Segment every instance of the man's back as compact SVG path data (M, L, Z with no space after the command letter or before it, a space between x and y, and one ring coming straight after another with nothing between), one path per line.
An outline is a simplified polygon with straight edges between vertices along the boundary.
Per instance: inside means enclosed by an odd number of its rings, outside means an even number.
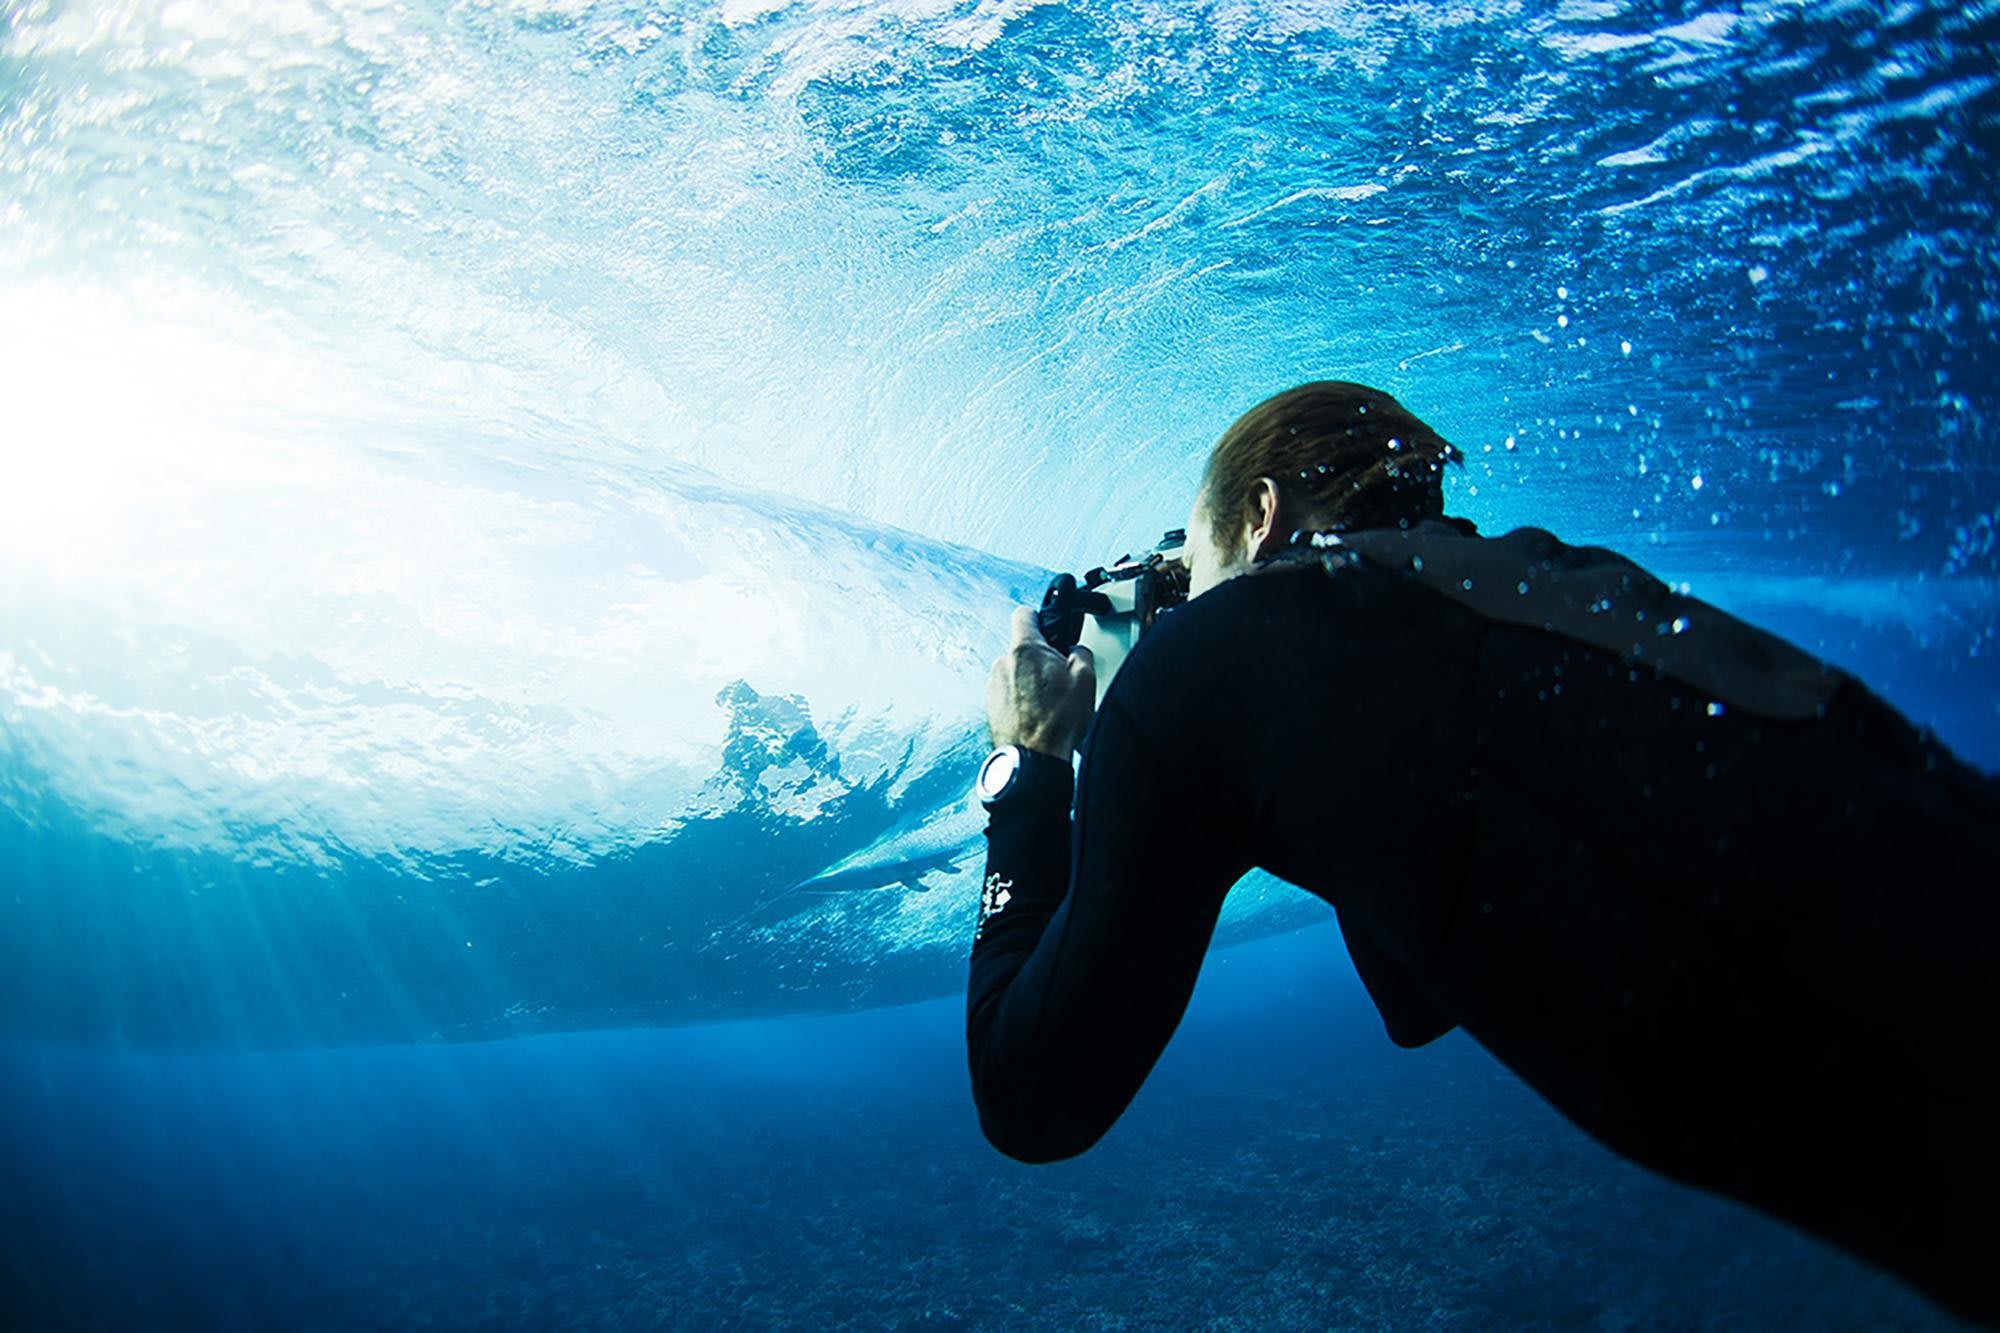
M1475 861L1447 931L1423 970L1448 1006L1477 1006L1467 1029L1579 1123L1633 1157L1675 1177L1748 1200L1911 1271L1959 1270L2000 1258L2000 1165L1991 1128L2000 1118L1991 1058L2000 1047L2000 916L1994 905L1996 803L1992 787L1851 680L1814 720L1767 720L1589 649L1555 645L1536 631L1491 629L1480 659Z

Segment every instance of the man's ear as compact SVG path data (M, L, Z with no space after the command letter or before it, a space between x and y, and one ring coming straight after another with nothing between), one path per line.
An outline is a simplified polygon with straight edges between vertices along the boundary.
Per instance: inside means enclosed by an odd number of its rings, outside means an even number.
M1252 562L1268 554L1265 548L1281 542L1286 534L1278 533L1277 529L1281 507L1279 494L1275 480L1265 475L1254 483L1253 496L1257 517L1249 529L1247 547L1248 557Z

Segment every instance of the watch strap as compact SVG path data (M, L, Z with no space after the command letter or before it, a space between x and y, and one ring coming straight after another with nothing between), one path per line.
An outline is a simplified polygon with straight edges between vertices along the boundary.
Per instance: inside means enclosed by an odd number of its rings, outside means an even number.
M988 809L1038 807L1051 804L1068 811L1074 788L1074 772L1069 761L1041 751L1019 747L1019 764L1012 780L999 795L988 801Z

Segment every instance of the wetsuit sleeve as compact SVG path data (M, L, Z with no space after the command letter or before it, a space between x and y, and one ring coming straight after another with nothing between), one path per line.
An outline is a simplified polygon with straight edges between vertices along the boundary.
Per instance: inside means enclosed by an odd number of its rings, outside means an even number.
M1113 694L1099 710L1084 750L1071 821L1067 775L1042 770L1040 785L996 806L989 821L987 878L968 991L967 1033L972 1089L983 1131L995 1148L1022 1161L1043 1162L1078 1154L1093 1144L1122 1113L1152 1068L1185 1010L1226 893L1250 864L1221 817L1203 809L1186 774L1163 760Z

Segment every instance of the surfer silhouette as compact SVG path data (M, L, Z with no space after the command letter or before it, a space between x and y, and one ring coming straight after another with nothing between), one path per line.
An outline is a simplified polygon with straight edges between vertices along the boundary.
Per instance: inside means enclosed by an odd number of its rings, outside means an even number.
M1442 513L1442 472L1458 452L1386 393L1322 381L1277 394L1229 427L1209 457L1188 524L1189 600L1146 633L1099 702L1090 651L1058 652L1023 607L987 687L994 750L976 782L989 813L987 871L970 966L966 1033L973 1094L984 1133L1006 1155L1036 1163L1080 1154L1106 1133L1137 1092L1181 1019L1229 887L1259 866L1331 903L1356 968L1395 1043L1415 1048L1459 1026L1582 1128L1624 1155L1677 1180L1746 1202L1894 1271L1963 1315L2000 1319L2000 911L1995 911L2000 790L1846 673L1658 581L1624 558L1529 529L1493 539Z

